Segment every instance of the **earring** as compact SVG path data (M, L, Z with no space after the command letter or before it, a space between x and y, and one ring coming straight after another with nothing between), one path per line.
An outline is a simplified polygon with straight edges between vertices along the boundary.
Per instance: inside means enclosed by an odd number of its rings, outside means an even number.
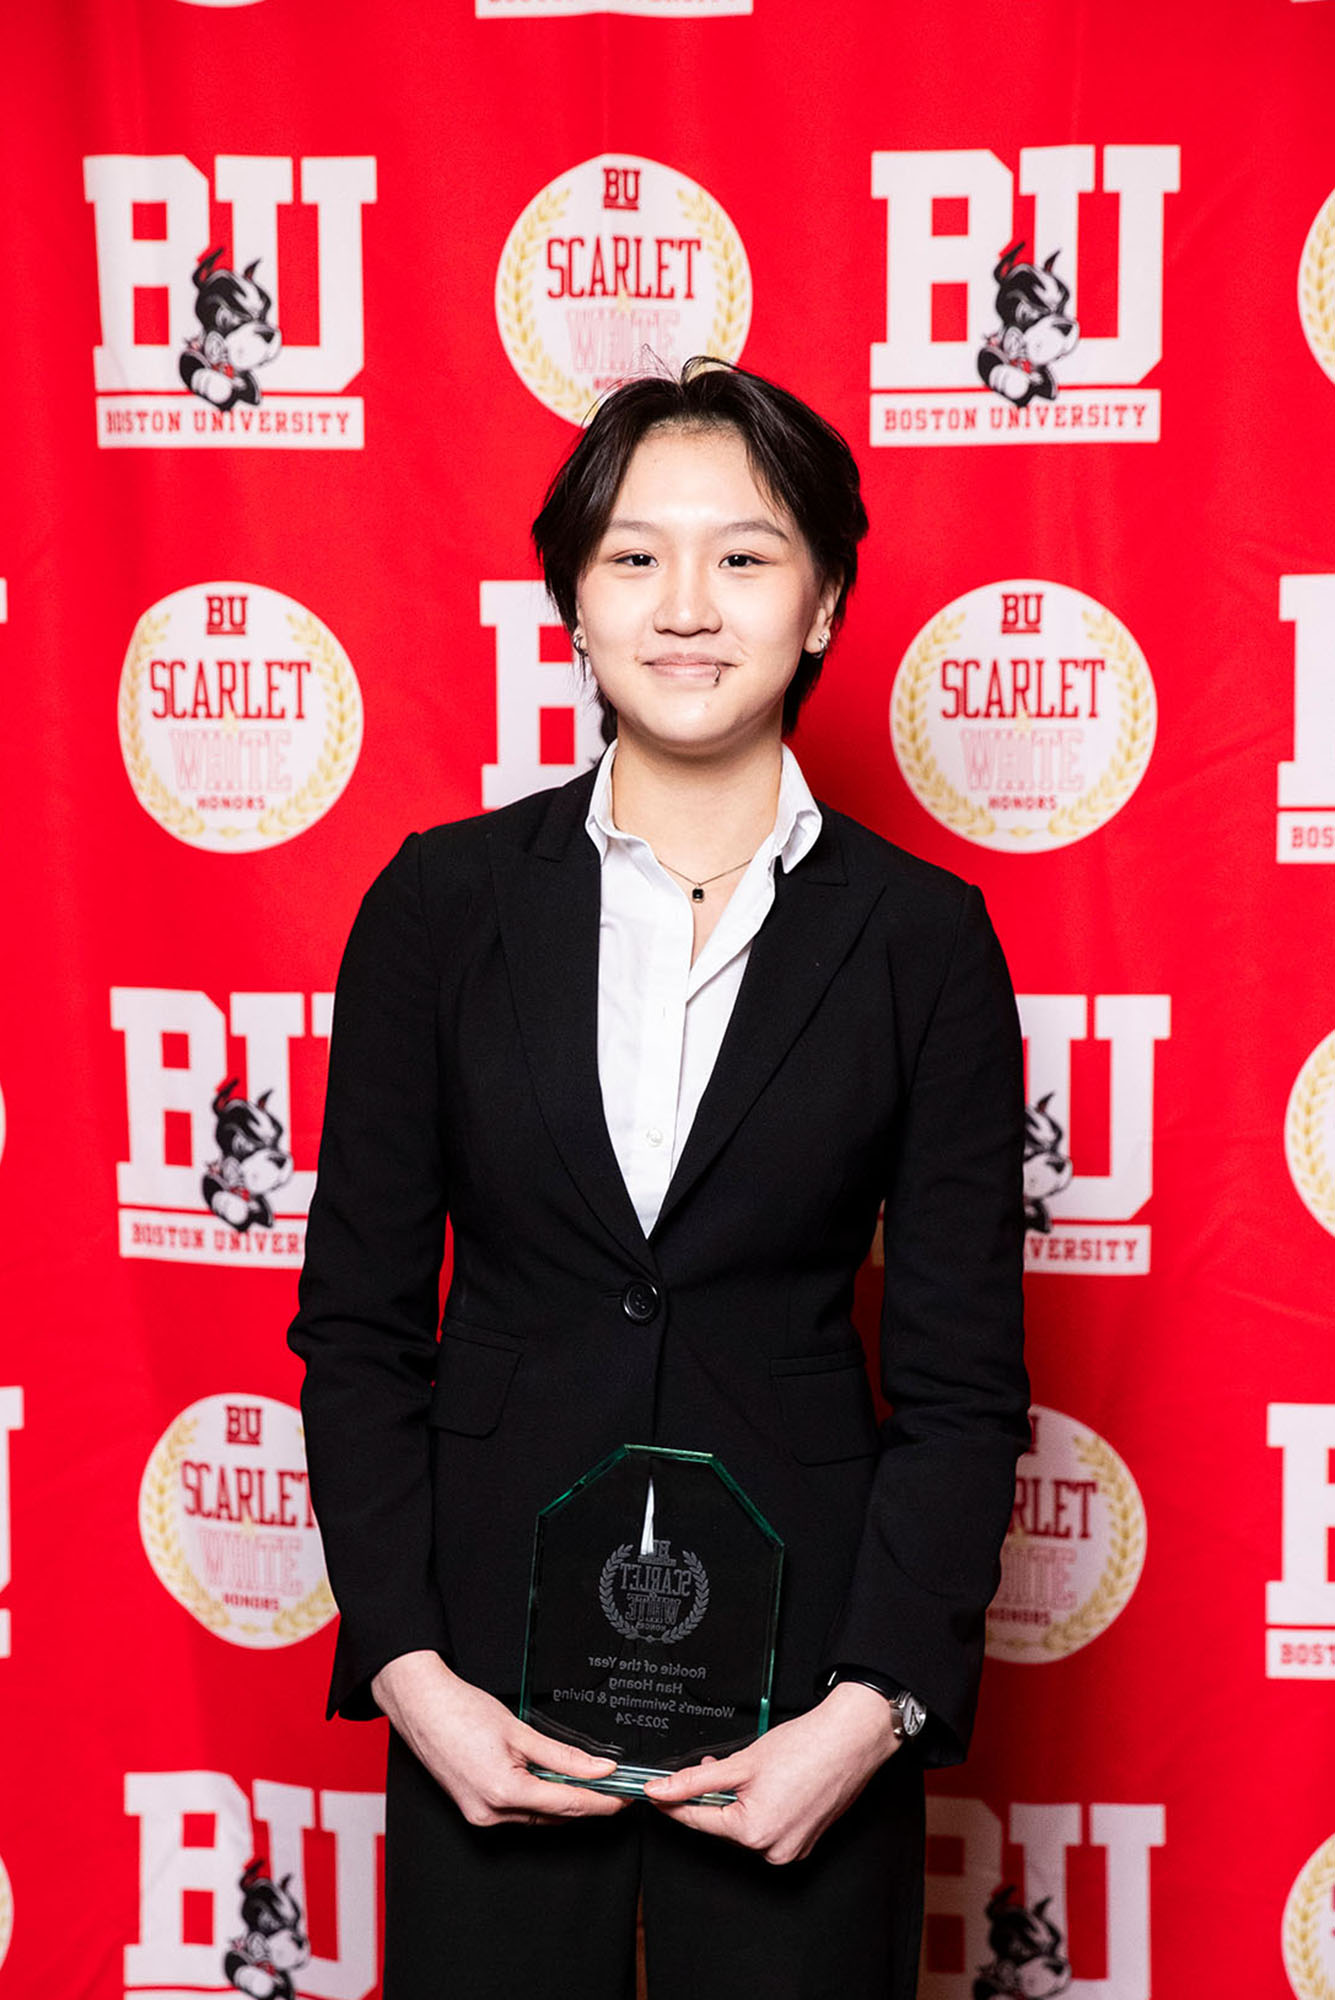
M830 644L831 638L831 633L828 628L822 632L818 640L818 650L823 655Z

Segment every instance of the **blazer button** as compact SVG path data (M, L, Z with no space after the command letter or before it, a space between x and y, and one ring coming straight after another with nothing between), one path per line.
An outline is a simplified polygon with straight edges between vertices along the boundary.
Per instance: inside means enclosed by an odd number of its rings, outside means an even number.
M646 1324L654 1319L659 1309L660 1301L660 1290L650 1282L642 1280L634 1280L626 1285L621 1298L622 1308L628 1319L637 1324Z

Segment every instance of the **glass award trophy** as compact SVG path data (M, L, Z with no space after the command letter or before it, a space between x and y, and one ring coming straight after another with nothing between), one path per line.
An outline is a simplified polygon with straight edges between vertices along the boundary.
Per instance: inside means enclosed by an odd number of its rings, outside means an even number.
M535 1728L596 1755L616 1758L617 1770L605 1778L578 1782L537 1766L537 1775L624 1795L639 1795L647 1781L711 1755L725 1757L765 1731L768 1722L783 1544L726 1470L712 1454L628 1444L616 1450L540 1512L536 1528L520 1715ZM735 1795L721 1791L701 1795L708 1803L729 1804Z

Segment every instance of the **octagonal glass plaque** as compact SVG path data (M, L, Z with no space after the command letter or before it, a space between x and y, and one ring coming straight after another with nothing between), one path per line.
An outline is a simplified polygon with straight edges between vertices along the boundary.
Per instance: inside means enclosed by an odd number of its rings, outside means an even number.
M645 1782L711 1755L725 1757L765 1731L768 1721L783 1549L780 1539L719 1461L707 1453L625 1444L542 1510L537 1520L521 1705L521 1718L548 1735L617 1761L617 1770L591 1787L630 1796L642 1792ZM716 1804L732 1798L722 1791L703 1795ZM539 1768L539 1776L573 1781Z

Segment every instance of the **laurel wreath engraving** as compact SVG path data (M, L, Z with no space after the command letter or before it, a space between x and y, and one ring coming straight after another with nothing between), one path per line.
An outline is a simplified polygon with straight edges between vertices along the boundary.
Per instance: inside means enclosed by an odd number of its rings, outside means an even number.
M701 188L692 193L678 188L678 198L687 219L699 230L714 268L717 290L715 315L710 334L708 352L712 358L734 361L741 351L749 321L750 282L748 268L737 235L721 207Z
M1075 802L1058 810L1048 822L1048 831L1054 838L1075 839L1101 826L1117 812L1138 785L1149 760L1156 731L1157 708L1152 680L1144 655L1109 612L1083 612L1089 641L1101 650L1116 678L1119 700L1119 727L1114 753L1100 779Z
M927 723L927 694L942 662L964 627L964 613L942 613L922 634L902 666L896 681L892 706L892 738L902 772L918 799L936 818L966 838L983 839L996 831L996 822L990 811L975 805L951 784L938 764L930 740Z
M1105 1441L1095 1435L1076 1438L1075 1451L1082 1464L1091 1472L1108 1507L1109 1549L1103 1572L1092 1594L1065 1619L1051 1622L1041 1639L1046 1652L1065 1656L1100 1635L1124 1608L1139 1580L1145 1559L1146 1525L1144 1510L1129 1472Z
M709 1604L709 1582L704 1566L694 1552L682 1549L682 1566L689 1570L695 1581L695 1602L688 1616L672 1630L652 1635L652 1641L667 1644L675 1644L692 1632L702 1621ZM613 1551L607 1560L600 1575L599 1592L600 1606L613 1627L625 1637L636 1642L643 1642L648 1635L642 1634L622 1616L613 1596L613 1580L616 1569L632 1554L634 1543L626 1542Z
M176 1502L181 1465L196 1434L198 1419L184 1414L173 1423L150 1457L141 1488L139 1509L141 1535L151 1563L162 1584L208 1629L222 1636L227 1626L249 1636L269 1630L284 1643L293 1643L320 1629L336 1613L337 1607L325 1575L300 1601L275 1615L267 1625L235 1619L224 1602L201 1583L189 1564L180 1537Z
M184 1414L173 1423L151 1456L143 1480L140 1497L140 1528L146 1551L161 1582L206 1628L219 1633L232 1622L231 1614L224 1603L200 1583L186 1559L177 1524L176 1502L181 1465L197 1430L197 1419Z
M1326 1229L1335 1234L1335 1177L1327 1151L1326 1132L1328 1101L1335 1086L1335 1034L1330 1035L1315 1050L1300 1070L1288 1105L1285 1124L1285 1152L1295 1185L1311 1213Z
M1303 2000L1335 2000L1335 1988L1324 1967L1320 1941L1335 1882L1335 1836L1330 1837L1309 1859L1293 1885L1283 1916L1282 1947L1286 1970L1295 1993Z
M118 721L122 755L135 793L146 810L167 830L185 841L198 840L206 831L206 822L196 809L176 798L153 769L143 739L139 710L140 687L147 661L166 633L170 621L166 613L156 618L146 612L137 624L121 682L118 705Z
M2 1861L0 1861L0 1964L2 1964L7 1954L13 1928L13 1896L9 1877Z
M1328 377L1335 381L1335 192L1331 193L1317 215L1304 247L1299 274L1299 297L1300 315L1312 353Z
M271 808L257 821L257 831L267 839L285 839L299 832L325 812L343 790L358 755L361 737L361 703L357 682L347 656L321 624L310 613L301 618L289 612L288 621L295 643L313 655L325 698L326 712L325 734L321 752L311 775L282 805Z

